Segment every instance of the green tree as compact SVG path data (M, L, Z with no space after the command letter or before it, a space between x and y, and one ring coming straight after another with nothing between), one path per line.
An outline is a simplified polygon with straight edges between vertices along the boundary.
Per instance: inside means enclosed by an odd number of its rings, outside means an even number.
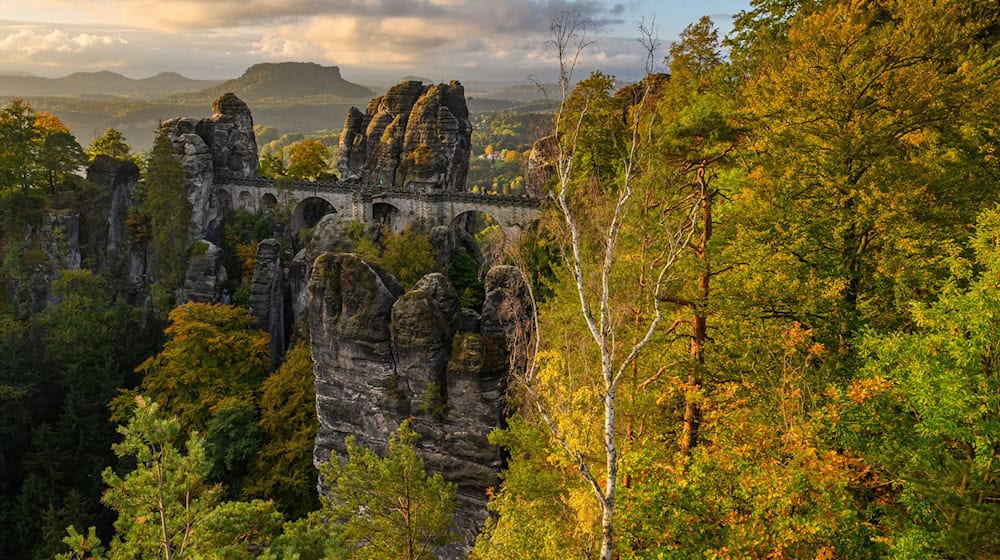
M105 155L112 158L121 160L129 158L131 151L131 147L127 144L125 136L120 132L113 128L108 128L102 135L93 139L86 151L88 157L92 160L98 155Z
M37 159L39 131L35 126L36 114L24 100L15 99L0 109L0 188L18 187L23 191L39 186Z
M313 464L313 451L318 423L316 416L313 366L309 342L301 340L290 348L281 367L266 379L261 388L260 409L260 428L265 440L253 462L250 477L243 490L245 496L274 499L277 508L290 518L300 518L319 507L319 502L315 481L318 474Z
M71 525L64 542L71 550L56 557L65 560L106 558L110 560L139 559L161 557L165 560L181 560L185 558L213 558L238 560L254 558L264 553L267 546L281 534L282 518L270 502L220 502L220 487L206 481L210 465L206 455L204 440L196 434L186 437L177 419L165 415L156 404L136 396L136 406L128 423L118 429L124 441L114 445L115 455L135 465L128 473L119 476L109 467L102 475L107 488L102 500L117 512L116 531L106 555L93 527L84 535Z
M747 287L745 301L760 314L790 317L818 328L817 333L829 347L848 351L850 337L866 324L894 327L905 321L906 302L934 290L947 273L946 257L963 238L979 209L997 199L995 171L982 149L995 149L996 140L976 132L997 103L995 44L984 42L994 21L983 7L925 1L897 2L881 1L860 3L834 2L788 18L786 42L760 56L743 93L747 117L756 127L752 148L761 157L750 159L752 186L738 200L744 248L734 248L748 264L738 282ZM779 270L791 283L777 282L756 273L761 270Z
M192 207L187 194L186 177L165 129L161 128L157 135L146 169L144 209L151 227L150 247L155 252L161 297L168 300L172 292L181 286L186 272L187 252L190 244Z
M139 397L131 420L118 430L124 440L114 446L115 455L122 458L131 457L136 463L135 470L120 476L109 467L102 476L108 488L102 500L119 514L115 526L118 535L111 543L109 557L113 559L161 557L165 560L178 560L189 556L192 536L219 500L219 488L204 481L208 468L203 439L194 435L184 442L180 423L176 419L164 416L155 402L148 402Z
M410 288L421 278L434 270L435 265L433 249L431 245L429 235L412 226L397 234L389 231L383 227L381 240L383 247L377 262L394 275L405 288Z
M56 185L65 181L76 173L86 162L86 157L81 147L74 136L67 132L58 131L44 134L39 153L39 163L44 172L50 192L54 192Z
M261 153L259 161L258 175L263 177L276 178L285 176L287 171L283 157L279 152L273 152L267 151Z
M143 377L139 390L161 404L166 412L177 416L185 429L205 431L221 404L232 399L247 403L256 404L261 384L266 377L269 362L268 349L268 335L256 327L256 321L246 309L223 305L188 303L171 310L169 316L170 325L165 330L168 339L160 353L148 359L136 369Z
M1000 210L992 209L980 218L972 244L976 257L976 270L958 263L953 277L944 285L936 302L928 304L915 303L910 309L916 329L882 334L869 331L862 345L866 363L861 375L842 393L846 407L840 427L852 449L860 453L876 470L869 485L877 494L872 514L894 558L981 558L984 551L1000 550L1000 479L997 475L1000 462L1000 378L996 354L1000 344L1000 293L996 290L1000 266Z
M314 180L329 171L329 149L318 141L311 139L306 139L293 144L289 149L289 162L286 174L292 178Z
M388 452L384 458L356 443L352 436L347 439L348 460L343 466L335 458L321 467L322 478L330 488L331 495L324 503L335 523L340 523L345 543L351 548L351 558L416 560L433 558L432 547L448 543L452 538L452 513L455 507L456 485L445 481L440 474L428 476L414 448L419 437L405 421L390 439Z

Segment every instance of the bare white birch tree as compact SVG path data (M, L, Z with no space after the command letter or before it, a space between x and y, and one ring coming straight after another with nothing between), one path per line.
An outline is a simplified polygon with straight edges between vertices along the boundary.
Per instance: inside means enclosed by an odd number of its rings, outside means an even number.
M579 302L579 311L599 360L597 375L600 392L604 462L603 466L592 464L582 447L574 444L552 414L559 407L537 387L537 355L543 338L535 305L530 327L521 331L530 334L532 341L522 340L519 354L515 353L514 364L522 366L515 374L527 397L554 438L573 461L598 502L601 514L602 540L600 558L611 560L615 549L615 509L619 462L616 417L616 391L623 376L660 328L664 314L661 308L661 290L678 259L691 242L702 204L697 193L687 196L673 206L676 211L672 224L666 212L662 217L662 234L666 249L658 256L654 292L647 302L651 309L651 318L636 342L621 350L615 343L625 337L617 336L621 322L612 300L612 277L621 257L620 240L625 219L631 209L636 181L642 171L642 158L650 156L642 151L650 145L641 132L648 131L655 116L650 97L650 83L644 80L636 103L626 115L628 130L616 189L611 190L610 212L605 223L589 229L601 232L598 255L585 254L581 238L580 201L574 201L578 145L592 98L584 97L582 108L568 109L574 71L583 52L591 43L586 40L587 21L576 14L565 14L551 21L551 46L558 56L559 66L560 103L554 120L557 149L555 165L556 184L551 195L561 215L569 240L564 262L573 278ZM650 28L639 26L647 55L647 73L652 70L655 42Z

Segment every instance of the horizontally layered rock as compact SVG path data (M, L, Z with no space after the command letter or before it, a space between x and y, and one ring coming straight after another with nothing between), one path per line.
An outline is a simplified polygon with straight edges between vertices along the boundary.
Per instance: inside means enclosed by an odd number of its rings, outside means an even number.
M254 176L258 168L258 156L252 116L246 104L233 94L227 93L213 103L213 116L205 119L177 118L166 121L161 125L166 131L180 160L185 173L189 199L192 204L192 219L195 239L219 240L222 215L228 207L223 199L217 199L213 187L215 177L249 178Z
M221 249L208 241L202 240L195 244L186 275L183 288L184 295L183 299L190 302L215 304L224 302L228 299L224 289L228 277L224 264L224 255Z
M216 176L227 176L245 178L254 177L259 165L257 146L253 129L253 118L248 106L233 93L226 93L213 103L213 116L198 122L197 132L207 145L211 154Z
M389 273L355 255L326 253L315 260L308 286L308 312L315 376L319 425L314 458L317 464L330 458L331 453L345 457L345 439L349 434L368 447L384 452L389 438L403 420L411 417L414 429L423 436L416 447L431 472L440 472L459 487L459 507L455 519L468 547L486 516L486 489L497 484L501 458L498 450L487 442L488 433L502 424L508 360L507 346L516 330L513 310L524 310L530 302L509 303L508 297L526 297L527 290L516 286L517 277L504 270L487 276L488 302L483 314L490 319L481 323L474 312L460 309L458 296L443 274L428 274L406 293ZM439 557L461 557L464 547L439 553Z
M460 191L465 189L472 128L462 85L454 80L450 84L425 85L418 81L406 81L392 87L382 96L371 100L365 114L354 108L349 111L340 140L341 156L338 167L343 178L360 180L364 185L379 188L414 186L420 188Z

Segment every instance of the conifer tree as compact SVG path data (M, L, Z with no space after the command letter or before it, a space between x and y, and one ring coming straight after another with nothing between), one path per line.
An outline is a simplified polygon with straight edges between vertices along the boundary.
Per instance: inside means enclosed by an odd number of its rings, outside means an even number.
M108 128L102 135L93 139L86 151L89 158L92 159L99 155L104 155L116 159L124 159L128 158L132 148L128 144L124 135L119 131L113 128Z
M148 161L145 179L145 208L151 227L150 247L155 252L161 296L169 300L169 295L182 284L186 268L188 247L190 242L192 207L187 195L185 174L165 129L160 128Z
M432 547L446 544L452 536L452 512L455 506L456 486L445 481L439 473L428 476L414 448L419 437L405 421L390 439L388 452L384 458L355 442L353 437L347 437L348 461L341 466L335 458L321 468L324 480L331 488L331 495L326 501L326 507L337 523L341 523L345 543L353 547L352 558L377 560L429 560L433 558Z

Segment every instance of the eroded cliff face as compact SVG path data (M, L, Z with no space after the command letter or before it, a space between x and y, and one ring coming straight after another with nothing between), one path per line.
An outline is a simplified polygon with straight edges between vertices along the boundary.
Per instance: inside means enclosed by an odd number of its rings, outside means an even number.
M192 204L192 218L195 238L218 242L222 216L228 208L228 201L217 198L212 184L216 177L228 177L247 178L255 176L258 166L258 156L251 112L245 103L230 92L213 102L213 116L203 119L177 118L166 121L161 125L166 131L185 172L189 199Z
M429 471L440 472L459 487L459 505L455 520L465 543L438 553L441 558L463 557L486 517L486 489L497 484L501 458L499 450L487 442L488 433L503 424L508 360L507 344L512 340L518 313L530 305L517 273L500 266L486 277L487 300L481 321L477 314L460 308L458 296L444 275L437 273L427 275L406 293L390 274L354 254L324 253L315 260L308 284L308 316L313 356L319 429L313 458L317 464L346 455L345 438L353 434L358 442L384 453L389 437L407 417L422 437L417 447Z
M126 297L128 301L138 304L146 300L148 274L146 252L129 223L129 211L135 206L135 196L140 176L140 169L132 161L118 160L99 154L87 169L87 180L106 186L109 190L105 223L88 228L91 232L89 242L97 270L108 273L108 277L113 279L116 292Z
M364 115L354 107L348 113L340 140L341 156L338 166L342 178L360 180L364 185L382 188L416 186L422 188L460 191L465 189L472 128L462 85L455 80L448 84L424 85L418 81L406 81L390 88L383 96L372 99Z

